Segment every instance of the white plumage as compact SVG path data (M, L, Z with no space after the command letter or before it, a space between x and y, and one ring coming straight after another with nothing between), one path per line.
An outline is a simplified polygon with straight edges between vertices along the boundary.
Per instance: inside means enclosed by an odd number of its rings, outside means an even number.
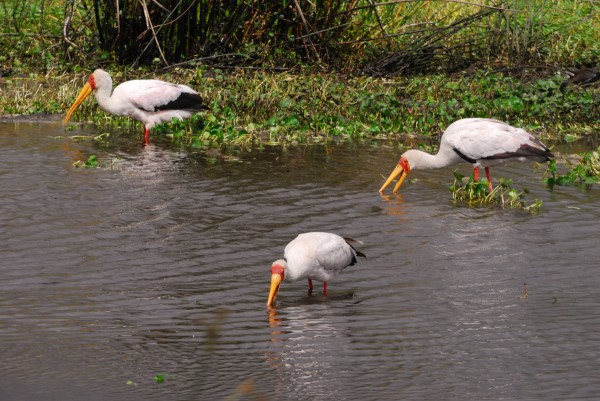
M496 119L474 118L465 118L452 123L445 131L442 136L438 153L433 155L417 150L409 150L403 153L397 165L379 191L383 192L396 177L400 176L393 192L397 192L409 171L415 169L441 168L464 161L473 164L475 180L479 179L478 167L484 167L490 188L492 189L491 178L489 170L490 166L512 160L546 162L553 156L550 150L532 135L520 128L513 127Z
M119 116L128 116L143 123L145 128L145 141L147 142L150 129L157 124L170 121L174 118L182 120L201 110L206 108L199 94L188 86L171 83L153 79L147 80L134 80L125 82L119 85L112 92L112 80L109 74L101 69L97 69L90 76L79 95L69 110L65 118L65 124L74 111L89 94L95 90L95 96L100 107L111 114Z
M322 232L310 232L299 235L286 246L284 252L284 258L273 262L271 269L271 286L267 304L269 308L274 303L282 281L291 282L303 279L308 279L310 294L312 290L312 279L322 281L324 285L324 295L326 295L327 282L335 278L345 267L356 264L356 256L365 257L363 253L354 249L350 243L359 242L349 238L344 238L335 234Z

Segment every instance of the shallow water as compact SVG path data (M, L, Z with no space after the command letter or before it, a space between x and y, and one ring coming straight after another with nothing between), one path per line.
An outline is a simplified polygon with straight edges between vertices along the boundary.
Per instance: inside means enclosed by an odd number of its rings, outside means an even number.
M469 209L451 204L451 169L411 174L418 182L403 186L400 196L380 197L377 190L398 159L399 150L382 143L259 149L222 154L177 152L158 140L144 148L137 138L101 145L56 137L65 134L61 122L0 124L0 326L0 400L174 400L243 399L292 400L501 399L556 400L596 399L600 391L600 275L596 274L600 252L598 247L600 191L561 187L550 192L541 181L544 169L518 163L491 170L494 177L514 178L516 187L528 187L543 203L541 215L531 216L519 210ZM328 296L306 294L306 282L283 283L275 311L265 309L272 261L282 256L284 246L301 231L333 231L365 242L360 248L368 256L328 285ZM100 169L73 168L72 162L97 153L105 167ZM98 133L76 129L67 135ZM164 383L154 382L155 375L164 375Z

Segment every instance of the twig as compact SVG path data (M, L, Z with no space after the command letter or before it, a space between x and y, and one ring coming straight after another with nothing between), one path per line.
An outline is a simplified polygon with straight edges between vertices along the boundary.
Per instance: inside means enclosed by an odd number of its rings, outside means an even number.
M332 27L317 31L314 31L304 35L294 38L294 40L298 40L303 39L307 37L322 33L344 27L345 26L350 25L354 22L348 22L343 24Z
M179 7L184 0L180 0L179 2L167 16L162 24L156 26L158 27L155 33L153 29L154 37L156 41L156 35L163 27L163 26L167 25L167 22L171 16ZM152 42L150 40L144 48L140 53L132 65L135 66L139 61L143 55L147 50ZM191 7L194 3L193 3L179 16L172 22L174 22L186 13L188 12ZM164 56L161 51L161 55L163 56L163 60L168 67L169 64L164 60ZM144 31L140 36L144 35L148 31ZM145 13L146 11L148 9L145 9ZM159 51L161 50L159 46Z
M162 70L163 70L174 67L187 64L191 64L202 61L217 58L233 56L239 56L248 58L249 56L245 54L239 53L230 53L226 54L217 55L202 57L193 59L178 63L172 64L166 67L163 67Z
M141 5L142 5L146 22L147 26L149 27L152 32L153 38L155 42L160 55L163 61L167 66L169 65L165 58L161 48L152 23L147 6L145 2L145 0L140 0Z
M167 12L169 12L169 10L164 6L156 0L152 0L153 4L154 3L160 8Z
M307 21L305 18L301 8L297 0L294 0L294 3L308 35L309 34L310 34L309 26ZM318 61L321 62L320 56L311 40L308 37L308 41L309 41L313 51L316 56ZM304 39L303 41L306 48L306 42Z
M69 45L76 48L79 48L75 43L70 40L68 33L70 31L72 18L73 17L74 7L74 1L69 2L69 3L69 9L64 13L66 14L65 19L63 25L63 41ZM66 7L67 9L68 5L65 5L65 9Z
M377 7L373 7L376 18L379 26L383 34L383 36L387 37L388 35L383 26ZM373 0L368 0L370 5L373 6L374 6L374 4Z
M391 38L404 35L413 35L419 33L427 32L427 29L421 29L419 30L391 34L387 34L387 36L380 36L376 37L359 39L336 43L339 45L344 45L374 41ZM418 23L407 25L402 28L404 28L422 25L434 25L434 22L425 22L421 23Z
M121 17L119 4L119 0L115 0L116 22L117 20L117 35L120 39L121 34L120 21Z

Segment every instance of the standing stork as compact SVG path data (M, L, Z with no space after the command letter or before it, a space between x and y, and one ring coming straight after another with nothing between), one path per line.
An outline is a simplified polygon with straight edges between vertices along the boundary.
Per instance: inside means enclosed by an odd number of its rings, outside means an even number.
M308 279L309 293L311 295L313 288L312 280L323 281L323 294L326 295L327 282L338 276L341 271L347 266L354 265L357 261L356 257L367 257L362 252L355 250L351 243L359 242L349 238L344 238L335 234L323 232L311 232L300 234L285 247L284 258L273 262L271 269L271 282L269 295L266 307L272 307L277 296L282 281L293 282L302 279Z
M396 193L402 184L406 176L411 170L422 169L441 168L463 161L474 165L474 179L479 181L479 167L484 167L490 190L492 190L492 185L489 166L513 160L545 162L550 160L553 155L549 149L532 135L520 128L513 127L496 119L476 118L465 118L452 123L444 132L441 138L438 154L434 155L418 150L409 150L402 154L396 167L379 190L381 194L397 176L401 176L392 192Z
M89 94L94 91L98 103L102 109L116 116L128 116L143 123L145 130L144 137L145 143L148 143L149 132L154 125L169 121L174 117L182 120L189 117L196 112L207 109L198 93L186 85L175 84L153 79L145 80L135 80L127 81L119 85L112 92L112 80L109 74L101 69L96 69L91 75L67 113L63 122L67 123L72 114Z

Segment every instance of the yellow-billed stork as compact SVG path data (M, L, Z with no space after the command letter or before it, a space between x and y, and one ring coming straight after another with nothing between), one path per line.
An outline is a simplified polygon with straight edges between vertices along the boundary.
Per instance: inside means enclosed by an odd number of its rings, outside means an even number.
M327 282L336 277L345 267L353 265L357 262L356 256L367 257L361 252L356 250L350 243L361 243L350 238L344 238L335 234L323 232L311 232L300 234L285 247L284 258L273 262L271 269L271 284L267 303L267 307L272 307L277 296L282 281L293 282L302 279L308 279L309 295L313 290L312 280L323 281L323 294L326 295L327 289Z
M112 80L109 74L101 69L96 69L90 76L76 99L68 111L64 120L65 124L77 108L91 92L95 90L95 96L100 107L111 114L119 116L128 116L143 123L145 130L144 139L147 144L150 129L157 124L170 121L174 117L180 120L189 117L196 112L207 108L199 94L188 86L171 83L153 79L127 81L118 85L112 92Z
M396 177L400 176L392 192L396 193L402 184L407 174L412 170L421 169L442 168L463 161L474 165L474 179L479 181L479 167L484 167L490 190L492 186L489 166L516 159L522 161L530 160L542 163L550 160L553 155L549 149L532 135L523 129L514 127L495 119L479 118L466 118L455 121L444 132L441 138L438 154L434 155L418 150L409 150L402 154L396 167L379 190L381 194Z

